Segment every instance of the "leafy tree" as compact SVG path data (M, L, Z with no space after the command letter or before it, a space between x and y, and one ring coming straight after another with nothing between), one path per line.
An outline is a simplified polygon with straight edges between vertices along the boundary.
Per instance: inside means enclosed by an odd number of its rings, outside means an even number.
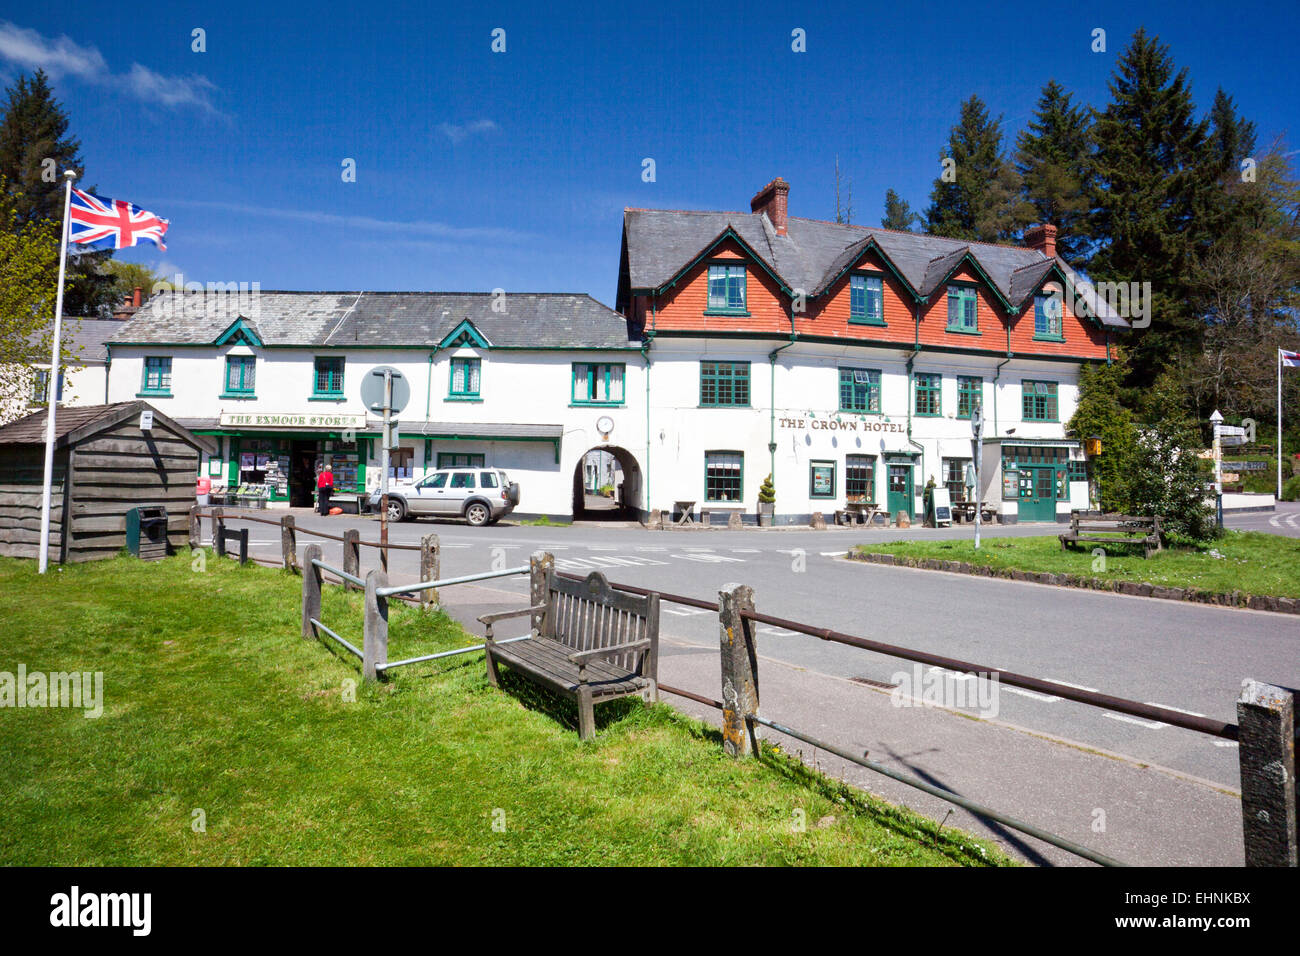
M1034 210L1038 221L1056 225L1058 229L1057 252L1066 261L1081 261L1088 246L1090 199L1089 191L1092 179L1091 115L1086 107L1074 105L1068 92L1053 79L1043 88L1034 116L1017 140L1017 169L1023 181L1025 197Z
M103 271L111 277L114 301L119 303L130 297L136 288L142 289L142 298L147 300L157 284L167 282L146 265L119 260L111 260L106 263Z
M952 160L933 184L929 208L925 212L926 229L933 234L960 239L992 242L1013 237L1032 219L1034 209L1022 199L1020 176L1002 150L1001 118L991 118L987 108L977 95L961 104L960 121L951 130L947 152L940 160Z
M79 141L69 135L70 121L61 104L54 97L45 72L38 70L30 78L23 76L5 90L5 100L0 111L0 174L7 182L6 190L15 211L14 227L42 221L55 222L56 234L62 223L64 190L62 172L69 167L83 172ZM66 315L103 315L112 309L113 283L100 269L112 255L112 250L81 250L70 245L64 302ZM94 191L82 181L80 188Z
M1196 422L1186 413L1176 376L1166 373L1153 387L1148 398L1148 424L1139 428L1130 483L1131 510L1136 514L1161 517L1162 530L1197 541L1210 541L1219 534L1207 496L1207 469L1196 453L1201 444Z
M1125 512L1130 508L1130 486L1136 453L1137 434L1131 413L1121 401L1121 384L1125 374L1122 353L1113 365L1084 365L1080 373L1078 402L1075 412L1067 426L1067 433L1081 442L1098 436L1101 441L1101 453L1091 458L1093 493L1103 510Z
M49 220L22 220L15 203L0 176L0 421L9 421L25 413L29 402L33 366L49 362L58 259L58 227Z
M1150 384L1165 365L1200 344L1201 325L1191 304L1188 278L1199 253L1207 246L1209 225L1199 218L1214 180L1207 158L1208 121L1196 117L1185 68L1177 71L1166 46L1140 28L1120 57L1109 84L1111 102L1095 118L1092 134L1096 146L1092 228L1102 243L1088 266L1093 279L1102 281L1151 283L1151 326L1134 332L1130 344L1130 384Z
M885 198L885 214L881 221L881 227L901 231L911 231L913 225L921 220L921 216L917 213L913 212L908 202L900 197L892 188L887 190Z

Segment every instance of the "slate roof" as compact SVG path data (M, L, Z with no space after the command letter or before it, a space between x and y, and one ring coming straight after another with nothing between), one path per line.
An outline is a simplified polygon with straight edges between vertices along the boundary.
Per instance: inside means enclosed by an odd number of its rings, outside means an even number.
M873 243L919 298L928 298L968 253L1006 301L1019 309L1054 264L1072 282L1082 281L1063 261L1031 248L943 238L931 235L789 217L786 236L778 236L766 213L718 212L638 209L624 209L625 278L632 291L662 290L730 229L789 290L803 289L812 297L821 294ZM1129 325L1094 298L1100 320L1107 326L1122 327Z
M55 435L55 447L78 443L87 435L99 432L149 409L153 411L155 421L174 429L180 437L197 447L213 452L216 448L206 439L188 434L187 428L140 399L124 402L92 406L59 407L56 412ZM0 427L0 445L45 444L48 410L43 409Z
M625 318L588 295L561 293L508 293L500 300L492 293L382 292L317 292L261 291L255 297L165 294L152 297L111 339L112 343L210 344L242 315L266 346L345 347L352 345L433 348L467 318L492 346L522 348L639 348L639 343L629 341ZM493 302L504 301L506 312L493 311Z

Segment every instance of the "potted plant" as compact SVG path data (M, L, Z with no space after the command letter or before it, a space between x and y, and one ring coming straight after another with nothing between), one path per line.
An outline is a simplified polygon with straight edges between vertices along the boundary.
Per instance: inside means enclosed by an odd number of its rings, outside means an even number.
M758 522L760 527L772 527L774 520L775 492L772 476L770 473L762 482L758 495Z

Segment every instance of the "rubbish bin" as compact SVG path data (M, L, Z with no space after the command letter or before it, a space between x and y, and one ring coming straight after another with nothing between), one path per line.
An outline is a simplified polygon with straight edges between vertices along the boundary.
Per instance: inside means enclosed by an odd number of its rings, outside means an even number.
M196 503L200 506L208 506L210 502L211 483L211 479L207 477L198 477L196 484Z
M167 553L167 528L168 516L165 506L140 506L127 511L126 518L126 545L129 552L142 560L151 561L161 560Z

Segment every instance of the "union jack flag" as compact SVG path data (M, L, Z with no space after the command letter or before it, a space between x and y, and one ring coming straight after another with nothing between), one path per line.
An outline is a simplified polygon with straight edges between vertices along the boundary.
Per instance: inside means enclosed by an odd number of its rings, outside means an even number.
M70 241L82 244L111 244L112 248L119 249L134 246L143 242L151 243L166 251L163 238L169 226L169 221L126 201L106 199L73 188L70 206Z

